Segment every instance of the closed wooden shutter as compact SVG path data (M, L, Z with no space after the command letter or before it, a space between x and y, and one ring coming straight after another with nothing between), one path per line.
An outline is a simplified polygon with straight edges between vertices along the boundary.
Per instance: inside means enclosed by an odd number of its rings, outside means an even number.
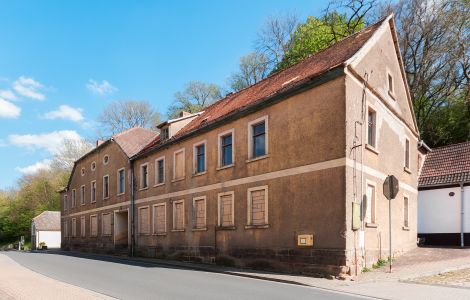
M84 237L86 236L85 229L85 224L86 226L85 221L86 223L85 218L86 217L81 217L81 223L80 221L81 229L81 236Z
M103 214L102 218L103 226L103 235L111 235L112 233L111 221L112 215L109 213L105 213L107 214Z
M182 151L175 154L175 179L179 179L184 177L184 151Z
M166 214L165 205L160 205L155 207L154 208L154 215L155 217L154 222L154 227L155 233L162 233L166 232Z
M150 232L150 222L149 209L148 207L144 207L139 209L139 232L142 234L149 234Z
M95 214L94 216L90 216L90 224L91 230L90 228L91 234L91 236L97 236L98 232L98 228L97 217Z
M251 194L251 217L252 225L264 225L265 223L265 191L263 190L259 190L257 191L252 191Z
M220 224L222 227L227 226L233 226L233 218L232 195L225 195L220 198L220 215L221 221L220 219Z
M76 237L76 219L72 219L72 237Z
M194 227L197 228L205 228L206 226L206 214L205 210L206 206L205 203L205 199L198 199L194 201Z
M174 204L174 210L175 208L174 215L174 229L179 230L185 229L184 228L184 207L183 202L179 202Z

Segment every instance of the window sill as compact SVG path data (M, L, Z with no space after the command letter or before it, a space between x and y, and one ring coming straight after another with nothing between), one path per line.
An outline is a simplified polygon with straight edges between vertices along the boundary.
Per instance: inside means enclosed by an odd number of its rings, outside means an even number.
M183 232L186 230L184 229L173 229L170 231L175 232Z
M369 144L365 144L365 148L373 153L377 155L380 153L375 147Z
M406 226L404 226L403 225L402 230L406 231L410 231L410 228Z
M236 227L234 226L217 226L216 229L216 230L220 231L219 230L223 231L221 230L236 230Z
M236 165L233 164L228 165L219 167L216 169L217 171L226 169L231 168L232 168Z
M156 184L155 183L154 187L159 187L165 185L165 182L160 183Z
M85 204L86 203L81 203L81 206L84 206Z
M108 197L104 197L103 200L108 200L110 198Z
M377 228L378 226L378 224L374 223L367 223L364 225L368 228Z
M181 177L183 178L173 179L170 181L173 183L178 182L184 180L185 178L186 177Z
M167 235L166 231L165 233L155 233L152 235L157 236L166 236Z
M207 172L208 171L204 171L199 173L195 173L191 176L193 177L197 177L203 175L205 175Z
M268 224L264 224L266 225L245 225L245 229L266 229L270 227L270 225Z
M118 193L117 196L120 196L125 195L125 191L124 193Z
M395 97L394 93L389 90L388 89L388 94L392 99L392 100L396 101L396 97Z
M150 236L150 233L138 233L138 236Z
M269 158L269 154L268 154L254 158L251 158L247 160L246 159L246 163L254 162L257 161L262 160L268 158Z
M92 204L96 204L96 199L95 201L89 202Z
M404 167L404 171L409 174L411 174L412 173L410 169L408 167Z
M139 191L143 191L148 189L150 187L146 186L148 187L140 188Z
M192 230L193 232L202 231L207 231L208 230L207 227L203 227L205 228L193 228Z

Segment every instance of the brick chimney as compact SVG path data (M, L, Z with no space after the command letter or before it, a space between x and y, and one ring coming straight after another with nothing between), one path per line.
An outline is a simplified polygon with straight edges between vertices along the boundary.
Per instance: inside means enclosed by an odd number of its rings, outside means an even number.
M104 143L104 141L102 140L97 140L96 143L96 147L97 147Z
M181 111L179 115L180 118L183 117L191 115L191 113L185 111Z

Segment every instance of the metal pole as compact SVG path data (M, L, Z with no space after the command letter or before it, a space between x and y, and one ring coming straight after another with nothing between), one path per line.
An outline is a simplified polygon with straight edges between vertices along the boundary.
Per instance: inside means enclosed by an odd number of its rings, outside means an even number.
M390 198L389 203L389 263L390 273L392 273L392 228L391 221L392 223L391 216L391 204L392 200Z

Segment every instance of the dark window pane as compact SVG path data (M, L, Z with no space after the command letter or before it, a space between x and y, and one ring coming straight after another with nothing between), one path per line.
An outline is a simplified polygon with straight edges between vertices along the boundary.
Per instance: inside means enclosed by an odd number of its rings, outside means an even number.
M224 166L232 164L232 136L231 134L223 137L222 138L222 166Z
M124 170L120 170L119 173L119 183L120 181L119 189L119 193L124 193L124 187L125 181Z
M204 172L205 170L205 145L203 144L196 147L196 156L197 154L196 161L196 173Z
M254 139L253 150L254 148L254 157L257 157L262 156L266 154L265 149L265 134L257 136Z
M255 136L260 134L264 134L265 132L265 123L263 122L258 124L257 124L253 126L253 133Z
M164 181L164 165L163 160L159 160L158 163L158 183L163 183Z

